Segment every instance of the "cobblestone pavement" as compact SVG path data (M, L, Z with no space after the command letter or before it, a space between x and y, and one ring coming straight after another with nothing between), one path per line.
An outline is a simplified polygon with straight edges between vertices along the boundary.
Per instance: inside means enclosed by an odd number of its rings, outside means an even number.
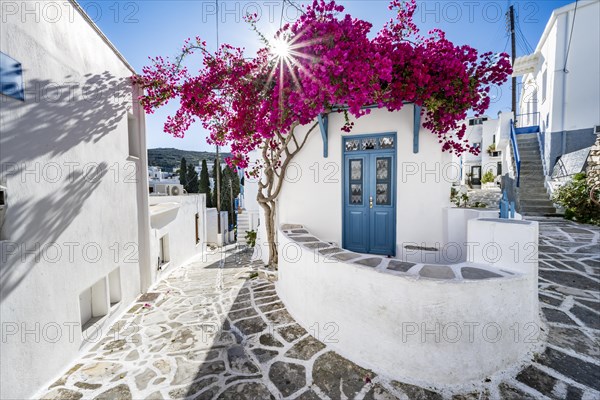
M277 296L272 283L257 277L247 255L242 253L231 254L221 263L205 264L192 262L176 270L149 293L142 295L126 314L113 326L112 330L39 397L46 399L271 399L285 398L305 400L322 399L512 399L542 398L571 399L600 399L600 283L600 257L598 245L600 229L554 219L540 219L540 297L543 314L548 322L548 344L532 363L517 371L492 377L459 393L445 388L424 388L406 383L387 380L341 357L294 322Z

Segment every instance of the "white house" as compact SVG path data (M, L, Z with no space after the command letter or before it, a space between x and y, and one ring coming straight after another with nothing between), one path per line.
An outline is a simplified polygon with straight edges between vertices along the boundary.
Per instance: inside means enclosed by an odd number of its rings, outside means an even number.
M134 100L138 95L137 88L131 86L129 78L135 71L74 0L54 4L62 11L58 18L38 18L22 9L25 3L3 8L0 42L0 172L0 324L2 331L0 358L0 398L29 399L37 390L52 383L67 365L107 332L112 322L141 294L166 272L201 252L205 241L205 195L149 197L144 112Z
M514 75L521 76L522 88L518 106L517 127L539 126L543 162L546 175L550 175L558 157L564 154L592 146L596 138L595 133L600 133L600 97L598 92L600 85L600 0L582 0L554 10L533 53L516 59L514 67Z
M463 122L468 126L464 136L470 143L480 149L480 153L476 155L466 152L459 157L455 157L454 162L458 162L460 166L461 176L460 183L464 185L470 182L474 188L480 188L482 184L481 179L485 173L491 170L495 179L503 174L502 155L502 149L499 148L499 140L500 140L498 119L491 119L488 115L475 118L469 118ZM499 183L499 178L495 180Z
M344 124L343 114L333 113L329 115L326 140L318 133L313 133L300 153L294 158L278 198L277 223L300 223L324 241L334 243L343 248L363 253L381 254L401 258L416 248L443 248L448 240L444 210L450 206L450 188L460 177L460 166L449 153L443 153L435 135L420 126L420 122L415 118L414 105L407 105L400 111L392 113L385 110L375 109L367 116L355 120L355 126L350 134L343 134L341 128ZM256 200L257 181L248 178L245 187L245 208L248 213L261 212ZM266 236L263 224L259 223L257 244L264 246ZM262 247L259 254L266 261L266 251ZM327 157L323 157L324 146L327 150Z

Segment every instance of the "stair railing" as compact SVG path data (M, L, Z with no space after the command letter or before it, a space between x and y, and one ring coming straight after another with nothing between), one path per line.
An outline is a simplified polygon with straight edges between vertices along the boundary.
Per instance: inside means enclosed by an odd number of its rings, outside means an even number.
M544 175L545 176L549 175L549 171L547 169L545 155L545 134L546 130L545 121L542 121L541 129L537 132L538 144L539 144L541 160L542 160L542 164Z
M517 114L516 117L515 126L518 128L533 126L540 126L540 111L537 112L525 113L521 114Z
M511 119L510 124L510 138L512 146L514 160L516 165L516 187L520 187L520 171L521 161L519 153L518 145L515 132L515 127L513 122Z

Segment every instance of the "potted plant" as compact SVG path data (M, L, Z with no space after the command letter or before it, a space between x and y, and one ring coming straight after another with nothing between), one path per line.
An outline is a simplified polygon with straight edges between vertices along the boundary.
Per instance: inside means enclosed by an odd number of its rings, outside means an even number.
M488 145L487 151L489 155L490 153L490 155L494 152L496 151L496 147L495 143L492 143L489 147Z

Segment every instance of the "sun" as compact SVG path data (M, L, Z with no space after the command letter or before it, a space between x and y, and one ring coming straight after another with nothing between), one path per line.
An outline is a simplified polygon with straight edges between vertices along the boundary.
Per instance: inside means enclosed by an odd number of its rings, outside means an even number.
M274 41L271 48L271 52L276 58L281 59L286 59L290 57L290 53L291 49L290 44L286 39L279 38Z

